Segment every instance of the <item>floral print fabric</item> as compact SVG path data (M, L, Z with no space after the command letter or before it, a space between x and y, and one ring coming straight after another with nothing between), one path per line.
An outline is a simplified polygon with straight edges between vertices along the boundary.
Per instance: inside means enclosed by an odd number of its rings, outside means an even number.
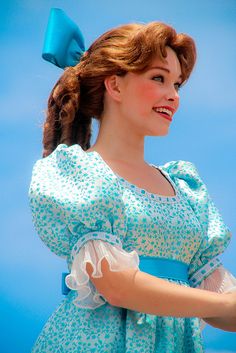
M86 244L94 240L99 240L121 251L146 256L155 256L179 260L189 265L189 285L197 287L217 269L223 264L217 257L228 247L231 234L210 197L205 186L193 164L185 161L173 161L157 168L169 180L175 191L175 196L168 197L151 193L130 183L112 171L96 151L85 153L79 145L68 146L61 143L49 156L36 162L33 169L29 193L29 200L35 229L42 240L52 252L66 259L69 273L73 273L74 265ZM107 302L93 309L78 307L74 303L78 297L78 290L71 290L48 320L34 345L32 352L106 352L123 353L148 352L163 353L204 352L199 318L161 317L112 306ZM187 283L176 280L167 280L184 286L188 286ZM131 256L130 267L135 266ZM200 270L201 277L194 281ZM92 293L97 294L94 287Z

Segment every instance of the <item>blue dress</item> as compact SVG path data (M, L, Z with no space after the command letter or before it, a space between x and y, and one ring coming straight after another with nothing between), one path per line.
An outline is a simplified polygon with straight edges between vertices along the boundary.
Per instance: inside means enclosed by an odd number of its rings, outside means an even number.
M201 325L203 321L196 317L184 318L152 315L110 305L92 284L85 270L86 262L90 262L94 269L94 277L102 277L100 265L102 258L106 257L113 271L129 268L138 268L140 256L159 257L181 261L188 265L189 282L171 279L166 280L185 286L198 287L223 265L217 256L224 252L230 241L231 233L224 223L194 165L187 161L172 161L158 168L172 185L175 191L175 196L167 197L151 193L127 181L112 171L99 154L94 151L86 153L78 144L69 147L65 144L60 144L48 157L38 160L33 167L32 178L29 190L29 200L34 225L39 236L51 251L67 261L69 274L66 278L66 283L71 290L45 324L32 349L32 353L78 353L104 352L111 353L204 353Z

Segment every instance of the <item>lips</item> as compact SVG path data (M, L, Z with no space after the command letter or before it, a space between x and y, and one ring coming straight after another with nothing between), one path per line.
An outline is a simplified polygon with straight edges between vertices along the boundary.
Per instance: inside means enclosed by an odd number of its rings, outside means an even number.
M156 113L158 114L162 117L168 120L168 121L172 121L172 118L166 114L165 113L157 112Z
M172 121L172 117L175 111L174 108L173 108L169 106L160 106L158 107L154 107L153 109L156 113L170 121Z
M153 109L155 113L168 120L168 121L172 121L172 117L165 113L157 111Z

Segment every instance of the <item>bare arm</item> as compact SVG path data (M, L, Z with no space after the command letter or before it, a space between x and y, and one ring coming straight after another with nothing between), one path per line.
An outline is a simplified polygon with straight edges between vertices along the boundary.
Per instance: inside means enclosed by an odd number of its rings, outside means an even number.
M236 314L235 312L235 317L224 317L204 318L204 322L205 321L210 325L216 328L218 328L222 330L232 332L236 332Z
M109 266L106 259L102 259L102 266L103 278L93 278L91 275L91 266L87 263L87 269L91 280L97 289L106 299L112 305L159 316L191 317L208 318L217 318L230 315L236 306L235 301L233 302L228 294L220 294L205 290L182 286L177 284L171 283L166 280L156 277L135 269L130 269L118 272L110 271Z

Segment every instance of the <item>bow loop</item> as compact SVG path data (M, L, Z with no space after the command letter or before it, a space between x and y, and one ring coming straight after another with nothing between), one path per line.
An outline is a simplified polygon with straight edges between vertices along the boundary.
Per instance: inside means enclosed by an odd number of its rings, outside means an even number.
M84 38L78 26L60 9L56 8L51 9L45 36L42 57L46 60L61 68L64 68L70 66L75 66L79 61L85 50Z

